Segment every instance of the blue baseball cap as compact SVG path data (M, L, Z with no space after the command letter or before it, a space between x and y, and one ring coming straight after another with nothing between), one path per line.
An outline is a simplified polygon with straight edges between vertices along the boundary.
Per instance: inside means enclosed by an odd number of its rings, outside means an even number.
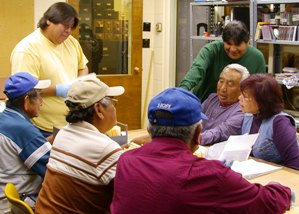
M155 125L170 126L188 126L196 123L200 121L201 119L208 120L207 116L201 112L201 108L202 109L200 100L192 93L184 89L180 88L170 88L165 90L156 96L150 101L148 109L148 118L150 123Z
M27 72L20 72L11 76L7 79L5 84L4 91L3 91L9 99L13 99L15 98L23 95L34 88L35 89L44 89L49 87L51 83L51 80L40 80L40 81L29 73Z

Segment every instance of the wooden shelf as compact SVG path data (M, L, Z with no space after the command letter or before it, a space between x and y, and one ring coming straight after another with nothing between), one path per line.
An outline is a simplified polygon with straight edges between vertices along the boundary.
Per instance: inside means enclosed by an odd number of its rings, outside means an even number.
M295 41L279 40L265 40L259 39L255 41L257 42L255 43L259 43L272 44L287 45L299 45L299 41Z

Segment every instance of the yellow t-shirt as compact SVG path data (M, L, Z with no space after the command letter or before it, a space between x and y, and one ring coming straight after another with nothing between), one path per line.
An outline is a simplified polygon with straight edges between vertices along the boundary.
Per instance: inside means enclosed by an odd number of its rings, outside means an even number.
M23 71L29 72L40 80L50 79L53 85L65 83L71 83L78 75L78 70L85 68L88 61L84 54L78 41L73 36L69 36L63 43L57 45L48 40L41 32L42 31L38 28L18 43L12 52L11 57L11 72L12 74ZM55 96L50 96L48 97L44 97L43 101L43 105L39 116L33 119L33 121L37 127L43 130L52 132L54 127L61 128L66 124L65 117L68 111L63 98Z

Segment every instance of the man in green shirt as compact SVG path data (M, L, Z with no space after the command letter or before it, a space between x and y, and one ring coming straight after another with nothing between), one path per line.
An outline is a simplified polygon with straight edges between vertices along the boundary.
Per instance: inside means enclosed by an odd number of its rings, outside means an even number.
M249 45L249 40L250 38L249 33L245 25L239 21L232 21L224 28L222 36L223 41L217 41L207 44L200 50L191 67L181 82L179 86L188 90L192 90L194 94L200 98L202 102L208 97L210 93L216 92L216 88L220 73L223 69L226 66L233 63L237 63L247 68L251 74L258 73L266 73L264 55L257 49Z

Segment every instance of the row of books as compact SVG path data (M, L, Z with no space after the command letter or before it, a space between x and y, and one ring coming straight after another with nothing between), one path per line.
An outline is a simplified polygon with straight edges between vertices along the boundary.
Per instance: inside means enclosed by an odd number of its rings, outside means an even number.
M255 36L255 40L262 39L266 41L280 40L293 41L299 41L299 27L296 25L291 26L277 25L272 25L268 22L258 22Z
M261 19L262 17L263 22L269 22L270 24L285 25L298 25L299 23L299 15L298 11L292 11L294 12L289 12L271 13L263 13Z

